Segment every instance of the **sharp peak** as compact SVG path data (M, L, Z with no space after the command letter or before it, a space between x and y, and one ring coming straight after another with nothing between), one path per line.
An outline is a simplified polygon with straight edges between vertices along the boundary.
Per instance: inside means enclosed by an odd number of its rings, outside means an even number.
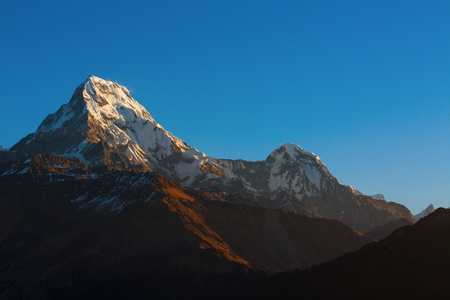
M292 155L296 154L294 153L299 153L311 156L315 158L319 159L319 157L313 153L305 150L298 145L297 145L293 143L287 142L273 151L272 152L270 155L274 155L277 153L282 152L286 152Z
M435 209L434 205L433 204L429 204L425 209L426 210L431 209Z
M286 143L279 147L279 148L292 149L300 149L304 150L298 145L293 143L287 142Z
M104 85L119 85L118 83L114 81L108 80L98 77L94 75L90 75L84 82L84 83L88 83Z
M102 78L98 77L94 75L89 75L87 79L86 80L86 81L95 82L109 82L113 83L113 81L106 80Z
M104 86L114 88L118 88L128 90L125 86L121 85L118 83L114 81L108 80L98 77L94 75L90 75L81 85L81 86L86 87L87 84L89 84L93 86Z
M81 93L82 91L86 91L89 94L95 94L99 93L106 94L119 94L123 93L126 97L131 99L132 101L136 101L132 97L129 91L125 86L121 85L116 82L108 80L103 79L94 75L90 75L87 79L80 84L74 93L74 95Z
M149 118L153 120L150 115L141 104L134 99L127 88L115 82L103 79L93 75L91 75L79 85L73 94L71 99L68 104L71 108L78 107L85 107L89 111L95 115L103 113L107 110L111 113L111 109L116 110L123 106L139 112L145 111Z

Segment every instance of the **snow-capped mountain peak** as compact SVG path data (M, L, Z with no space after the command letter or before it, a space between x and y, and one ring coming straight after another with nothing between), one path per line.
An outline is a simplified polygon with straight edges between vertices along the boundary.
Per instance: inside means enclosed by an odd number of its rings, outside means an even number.
M213 178L227 176L218 166L213 164L207 156L173 135L156 122L145 108L132 98L127 88L114 82L105 80L95 76L89 76L75 91L69 103L64 105L55 113L48 116L42 123L36 133L29 135L14 147L25 152L34 152L37 148L39 153L51 153L60 155L64 157L77 157L92 165L104 165L114 169L137 169L145 171L156 171L170 177L177 182L189 185L200 175L205 174Z
M42 153L52 153L67 156L76 156L89 163L96 164L110 160L107 165L116 165L118 161L126 165L139 165L148 171L156 167L161 160L177 152L181 152L193 149L184 142L174 136L155 121L147 110L135 100L131 96L127 88L111 81L104 80L95 76L89 76L76 90L69 103L64 105L55 113L48 116L39 127L36 133L28 136L18 144L28 149L34 146L25 147L28 144L38 143ZM123 156L112 159L111 155L116 156Z
M296 159L300 154L309 156L319 161L320 159L318 156L311 152L305 150L298 145L291 143L286 143L281 146L270 153L269 157L273 157L276 160L281 159L287 157L284 155L289 155L292 159Z
M128 90L124 87L114 82L104 80L94 76L90 76L86 82L83 94L83 98L86 103L86 107L91 117L100 122L104 128L112 134L112 142L123 147L129 145L129 158L137 162L144 162L141 151L151 158L156 151L158 160L168 156L175 152L182 152L191 149L186 143L174 136L155 121L147 110L135 100L131 96Z

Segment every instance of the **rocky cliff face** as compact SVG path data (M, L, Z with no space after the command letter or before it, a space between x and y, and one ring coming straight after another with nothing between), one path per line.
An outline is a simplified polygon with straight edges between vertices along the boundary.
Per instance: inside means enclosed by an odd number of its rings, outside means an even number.
M363 195L356 195L354 191L341 185L331 174L318 156L295 145L287 143L272 152L265 161L250 162L241 160L232 160L211 158L164 130L138 102L133 99L126 88L115 83L91 76L77 88L69 103L64 105L56 112L45 119L36 132L24 138L10 150L7 159L25 157L37 153L47 154L51 153L67 157L76 157L93 166L102 166L110 170L131 170L159 172L172 180L185 186L202 188L211 187L230 193L241 193L256 204L293 211L321 217L342 220L361 232L365 232L396 218L405 218L412 221L414 216L404 206ZM6 155L0 154L0 160L5 160Z

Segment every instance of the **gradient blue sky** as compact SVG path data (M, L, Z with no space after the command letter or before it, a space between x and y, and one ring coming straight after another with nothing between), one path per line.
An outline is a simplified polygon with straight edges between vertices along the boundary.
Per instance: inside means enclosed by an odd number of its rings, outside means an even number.
M146 107L156 120L168 130L191 145L213 157L264 160L273 149L287 142L292 142L320 156L331 172L341 183L351 185L368 194L383 193L388 200L405 204L415 215L430 203L449 208L450 166L450 1L94 1L19 1L4 2L0 11L1 61L0 83L1 95L0 126L0 144L9 148L27 134L35 131L42 120L69 100L76 87L91 74L126 85L136 100Z

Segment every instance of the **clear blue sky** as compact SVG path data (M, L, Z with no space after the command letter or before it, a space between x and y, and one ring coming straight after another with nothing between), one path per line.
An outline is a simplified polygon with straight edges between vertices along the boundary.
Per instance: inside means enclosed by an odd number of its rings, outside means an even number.
M126 85L135 99L147 108L157 122L192 146L213 157L263 160L274 149L286 142L292 142L320 156L331 172L341 183L352 185L368 194L383 193L388 200L403 203L416 214L430 203L449 208L450 166L450 1L122 1L19 1L4 2L0 11L0 85L1 91L0 144L9 148L27 134L35 131L42 120L69 100L75 88L91 74Z

